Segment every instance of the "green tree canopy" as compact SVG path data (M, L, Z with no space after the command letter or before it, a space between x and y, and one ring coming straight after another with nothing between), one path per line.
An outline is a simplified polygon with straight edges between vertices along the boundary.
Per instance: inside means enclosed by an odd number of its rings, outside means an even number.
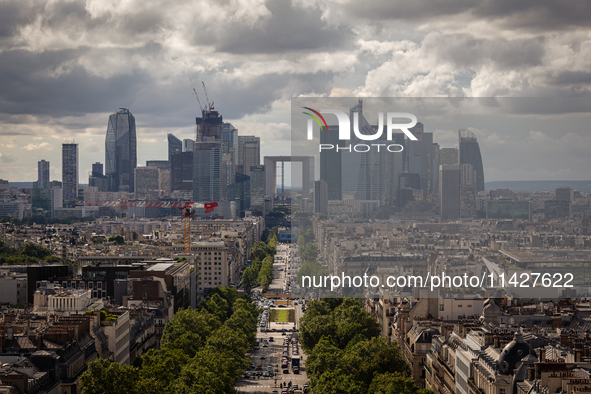
M109 242L112 242L118 245L123 245L124 243L124 237L120 235L112 235L114 236L110 236L108 239Z
M119 393L134 394L139 393L137 389L137 385L139 374L137 369L133 367L116 363L105 359L98 359L88 364L88 369L80 378L80 384L84 394L121 394Z

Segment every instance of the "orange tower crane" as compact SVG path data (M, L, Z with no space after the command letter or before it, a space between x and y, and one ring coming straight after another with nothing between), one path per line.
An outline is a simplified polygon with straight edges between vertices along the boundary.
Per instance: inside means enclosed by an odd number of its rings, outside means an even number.
M195 214L195 210L192 207L192 203L186 203L184 207L180 208L183 216L184 228L184 254L190 254L191 250L191 216Z

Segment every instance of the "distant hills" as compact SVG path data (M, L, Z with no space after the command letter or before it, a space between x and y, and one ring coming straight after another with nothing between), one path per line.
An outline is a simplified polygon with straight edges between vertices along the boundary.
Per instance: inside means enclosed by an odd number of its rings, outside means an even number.
M549 191L554 192L556 188L563 187L569 187L577 191L585 192L586 193L591 192L591 181L584 181L555 180L551 181L503 181L485 182L485 190L503 189L506 188L515 191Z

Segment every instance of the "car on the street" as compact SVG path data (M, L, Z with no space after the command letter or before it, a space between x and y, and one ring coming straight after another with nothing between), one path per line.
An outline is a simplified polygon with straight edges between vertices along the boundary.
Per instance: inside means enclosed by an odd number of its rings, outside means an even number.
M284 375L285 374L289 374L289 370L290 369L286 368L284 369L283 370Z
M269 337L269 342L274 342L274 338L273 337Z
M265 355L263 354L261 354L260 359L263 360L265 359Z
M268 371L264 371L263 373L263 377L269 377L269 372Z

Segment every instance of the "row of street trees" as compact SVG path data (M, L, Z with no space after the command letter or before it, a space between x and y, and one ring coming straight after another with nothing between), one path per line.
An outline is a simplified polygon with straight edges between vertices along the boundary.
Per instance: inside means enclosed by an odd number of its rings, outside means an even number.
M250 250L250 255L252 262L250 266L246 268L243 274L242 287L249 291L249 290L258 285L262 287L263 292L266 292L273 279L273 264L277 246L277 230L275 227L269 235L269 237L266 243L261 241L255 243Z
M361 299L347 299L325 298L321 301L312 300L308 302L308 309L300 321L300 336L302 347L307 352L306 370L310 383L311 393L356 394L368 393L381 394L432 394L431 390L419 389L411 378L410 366L403 358L397 345L387 342L385 338L379 337L380 328L377 322L361 305Z
M177 312L167 324L163 333L160 350L150 350L136 359L133 366L121 365L101 358L89 364L88 369L80 378L83 394L107 394L214 393L233 393L235 383L249 363L249 359L245 357L246 352L253 346L256 335L256 328L258 311L249 298L239 296L235 288L221 288L217 287L209 296L199 309L184 309Z
M318 249L314 240L314 234L311 225L308 223L307 227L303 228L298 237L298 251L301 261L301 265L296 278L298 284L302 285L302 276L308 276L312 278L317 277L322 277L328 274L328 270L321 265L317 260L318 256ZM323 281L319 278L317 278L317 283L321 283Z

